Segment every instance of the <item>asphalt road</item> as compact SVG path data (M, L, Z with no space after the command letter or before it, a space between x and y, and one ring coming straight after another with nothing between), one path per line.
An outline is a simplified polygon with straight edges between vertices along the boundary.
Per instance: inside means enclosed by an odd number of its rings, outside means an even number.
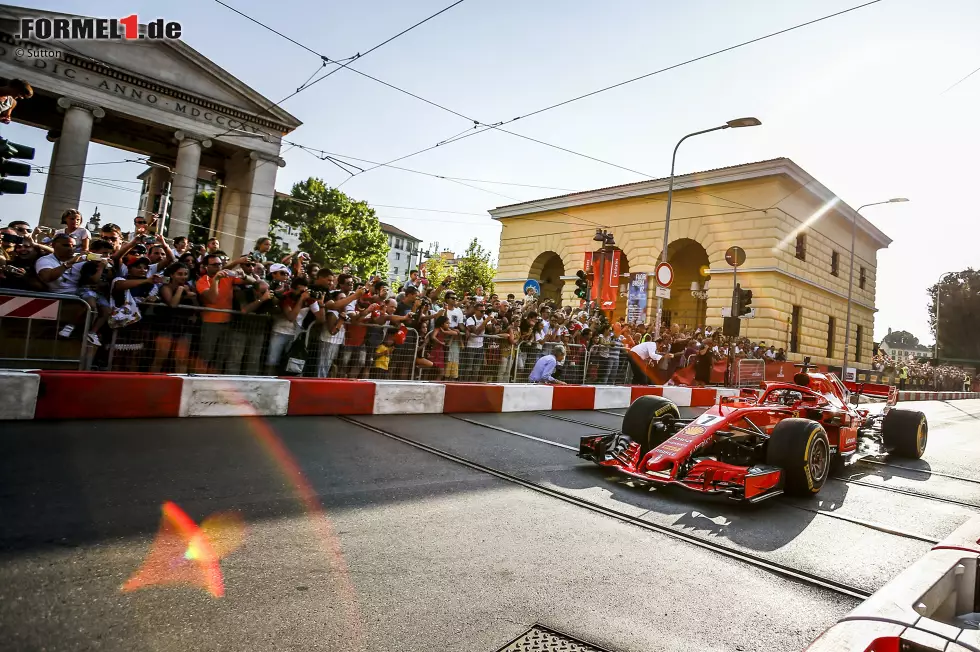
M495 651L537 622L615 650L798 650L858 602L523 488L335 418L259 418L5 423L0 440L0 633L4 650L422 650ZM860 464L846 469L853 482L831 480L815 500L775 499L749 508L676 490L646 491L613 480L557 443L575 447L580 436L619 426L619 416L595 412L554 413L593 425L579 425L535 414L465 415L469 419L530 436L523 437L444 416L358 417L358 421L604 505L873 592L979 509L935 501L936 496L980 506L980 401L909 403L930 417L930 443L923 461L890 460L903 467ZM120 589L152 549L164 501L173 501L199 524L210 514L234 509L246 523L243 545L220 561L226 595L219 600L197 586L158 585L125 594ZM195 566L178 554L161 578Z

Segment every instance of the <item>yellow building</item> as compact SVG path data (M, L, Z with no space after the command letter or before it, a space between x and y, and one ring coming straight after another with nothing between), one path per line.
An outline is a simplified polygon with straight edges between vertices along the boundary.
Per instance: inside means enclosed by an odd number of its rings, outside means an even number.
M664 322L690 326L704 323L720 329L723 321L722 308L731 306L734 270L725 262L725 251L734 244L746 250L746 261L738 270L738 285L752 291L756 318L742 320L742 335L784 348L793 360L812 355L814 362L839 365L843 350L852 220L857 221L850 361L867 364L872 354L877 250L889 246L889 238L790 159L782 158L675 176L667 259L675 270L670 299L664 302ZM647 322L653 322L656 309L653 273L662 251L668 179L659 179L499 207L489 213L502 224L496 292L522 294L523 282L529 278L540 280L543 295L576 305L574 274L583 267L585 254L596 247L593 237L597 228L610 230L621 253L621 285L626 286L630 272L649 272ZM707 281L707 297L703 301L691 293L695 281L702 289ZM626 299L621 295L615 317L625 313Z

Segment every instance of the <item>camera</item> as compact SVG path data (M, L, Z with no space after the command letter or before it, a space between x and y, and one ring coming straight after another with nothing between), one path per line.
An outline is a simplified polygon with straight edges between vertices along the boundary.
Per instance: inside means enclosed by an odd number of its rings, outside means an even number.
M15 244L22 244L24 240L23 236L17 234L7 233L3 233L2 236L2 242L9 242Z
M171 281L171 277L166 276L162 276L164 277L161 277L161 283L164 284L169 284Z

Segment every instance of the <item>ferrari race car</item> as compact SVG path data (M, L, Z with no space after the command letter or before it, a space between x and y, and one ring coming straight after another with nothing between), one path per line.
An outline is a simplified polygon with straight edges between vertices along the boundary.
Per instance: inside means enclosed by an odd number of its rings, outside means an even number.
M637 398L625 414L621 432L581 438L578 456L620 473L642 484L677 485L707 494L720 494L739 501L757 502L782 494L802 496L818 493L834 467L839 468L863 458L880 458L890 454L915 459L924 454L929 429L924 413L894 408L898 394L894 386L843 384L835 375L812 371L807 358L791 382L765 382L760 389L742 389L739 396L728 396L696 418L683 420L676 405L662 397L650 395ZM874 414L850 404L850 386L856 394L888 399L882 412Z

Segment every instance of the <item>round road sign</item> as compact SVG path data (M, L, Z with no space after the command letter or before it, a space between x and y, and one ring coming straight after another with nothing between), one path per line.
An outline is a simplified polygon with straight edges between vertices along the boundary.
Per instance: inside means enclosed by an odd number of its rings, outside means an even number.
M741 266L745 262L746 256L745 251L741 248L737 246L732 246L725 252L725 259L728 264L733 267Z
M672 283L674 274L671 265L663 261L662 263L658 264L655 270L655 276L658 285L662 287L670 287Z

